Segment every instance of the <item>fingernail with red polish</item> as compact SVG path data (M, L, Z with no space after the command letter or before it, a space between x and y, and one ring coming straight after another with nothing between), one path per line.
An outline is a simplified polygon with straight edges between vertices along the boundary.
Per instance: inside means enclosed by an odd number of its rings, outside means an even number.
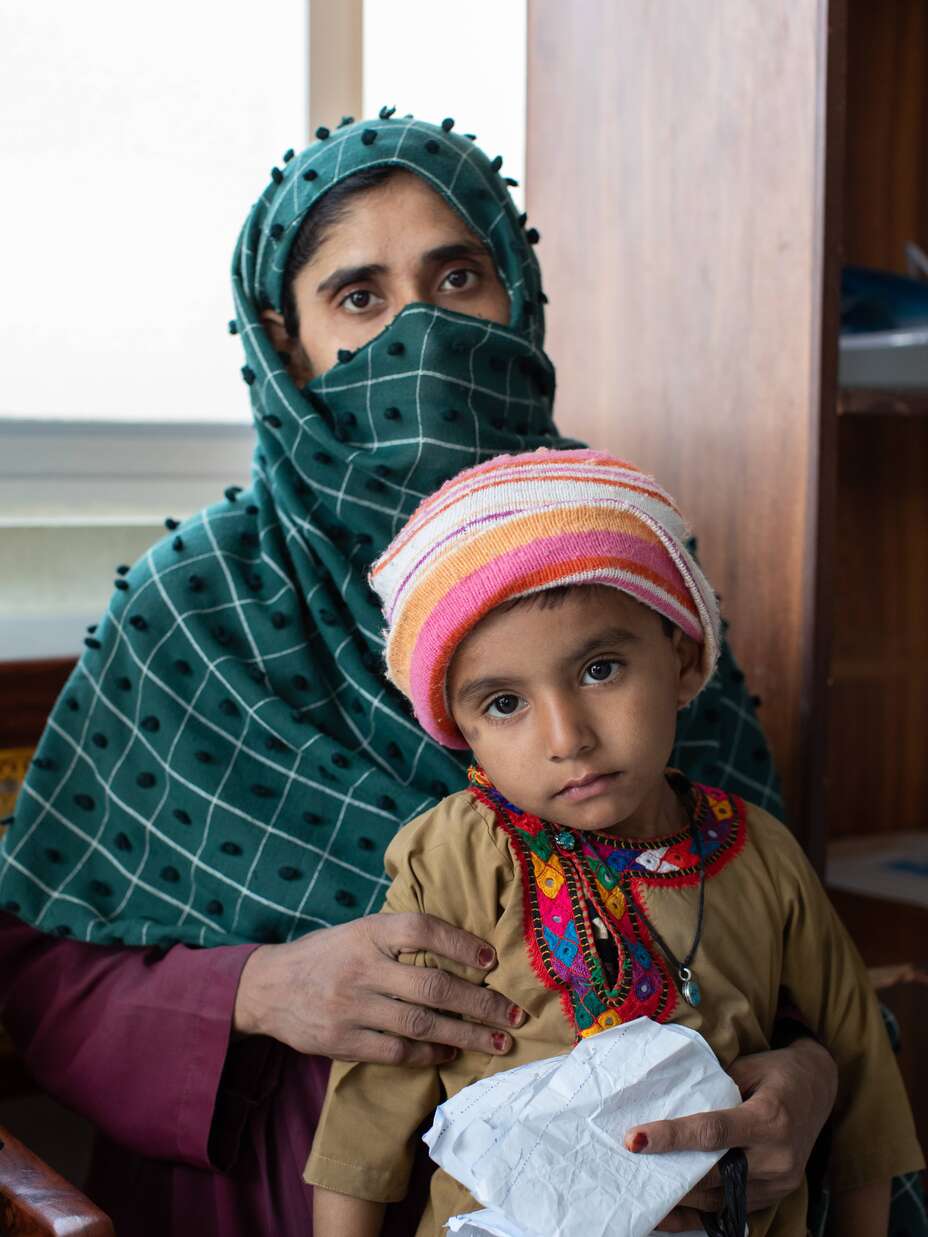
M507 1021L514 1027L520 1026L524 1020L525 1014L523 1010L516 1004L511 1004L507 1013Z
M639 1131L633 1137L627 1145L629 1150L634 1153L639 1153L643 1151L648 1147L649 1143L648 1136L644 1133Z
M500 1053L506 1052L509 1048L511 1043L510 1037L506 1034L502 1032L496 1032L490 1037L495 1050Z
M484 946L478 953L478 962L480 966L486 968L493 964L495 960L495 952L490 946Z
M455 1048L448 1048L440 1057L437 1064L446 1064L452 1062L458 1055L458 1050Z

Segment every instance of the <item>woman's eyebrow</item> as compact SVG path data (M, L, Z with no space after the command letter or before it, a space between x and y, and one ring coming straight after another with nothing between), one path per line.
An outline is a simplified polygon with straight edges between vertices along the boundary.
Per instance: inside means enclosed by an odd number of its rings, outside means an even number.
M459 259L474 259L481 258L488 259L490 255L484 246L476 242L457 242L439 246L427 251L421 257L421 265L438 264Z
M382 275L387 272L387 268L380 264L369 264L360 266L338 268L323 280L317 287L317 294L327 294L352 283L366 281L377 275Z
M350 284L364 282L376 276L389 273L389 268L381 264L368 264L359 266L338 268L324 279L317 287L317 294L326 295ZM456 242L436 247L423 253L420 259L420 265L437 265L450 261L461 259L489 259L488 251L478 243Z

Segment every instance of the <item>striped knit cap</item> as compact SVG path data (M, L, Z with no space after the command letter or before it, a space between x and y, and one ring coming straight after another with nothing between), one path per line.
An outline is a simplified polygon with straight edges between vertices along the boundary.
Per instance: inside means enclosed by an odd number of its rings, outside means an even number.
M608 454L587 450L539 449L532 453L500 456L458 474L422 503L370 571L370 582L382 601L387 622L386 649L388 676L413 704L419 722L430 736L451 749L467 746L451 716L446 697L446 674L457 646L486 615L506 601L567 584L600 584L617 588L662 615L702 646L702 687L713 673L719 650L720 620L716 595L685 545L689 529L670 496L648 475Z

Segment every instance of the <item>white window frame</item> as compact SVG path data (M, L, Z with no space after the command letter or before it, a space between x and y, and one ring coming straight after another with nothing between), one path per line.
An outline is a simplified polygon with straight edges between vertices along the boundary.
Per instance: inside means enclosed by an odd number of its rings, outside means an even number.
M31 526L152 524L169 513L181 518L220 496L225 485L247 483L255 438L251 418L219 419L62 417L0 415L0 529ZM363 0L309 0L309 107L307 134L324 118L345 114L360 115L363 84Z
M110 524L149 525L162 522L166 515L187 516L213 498L219 500L226 485L247 484L255 438L252 421L185 420L12 418L0 418L0 528Z

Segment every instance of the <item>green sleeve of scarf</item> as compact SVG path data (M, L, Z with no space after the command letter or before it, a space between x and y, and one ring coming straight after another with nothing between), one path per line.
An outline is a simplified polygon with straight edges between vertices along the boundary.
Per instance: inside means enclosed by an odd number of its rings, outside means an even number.
M672 763L694 781L721 786L770 812L779 819L784 819L784 808L780 786L767 741L757 716L758 698L752 696L726 639L723 643L716 672L711 681L694 702L681 712Z

